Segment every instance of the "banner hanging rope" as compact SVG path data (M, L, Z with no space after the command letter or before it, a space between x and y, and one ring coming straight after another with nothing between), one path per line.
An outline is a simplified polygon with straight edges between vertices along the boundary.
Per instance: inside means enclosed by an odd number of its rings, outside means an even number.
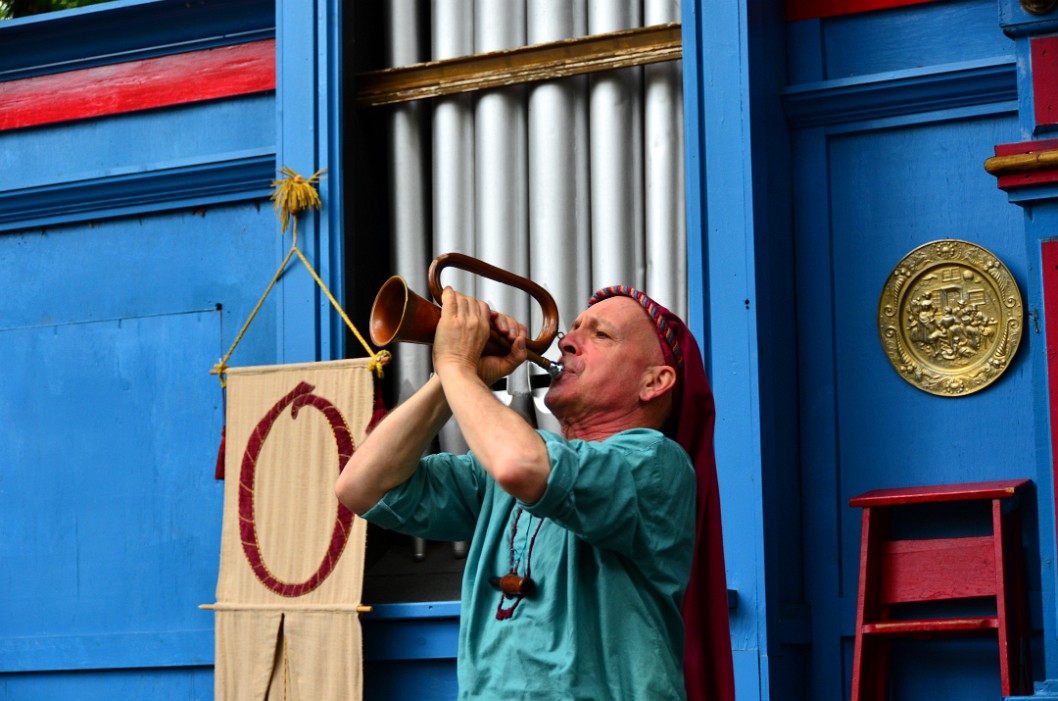
M360 342L371 358L370 368L379 378L383 377L383 368L391 358L390 352L384 350L375 352L355 327L342 307L324 283L297 244L297 221L300 214L310 207L319 210L323 206L315 186L325 171L321 169L306 179L285 165L278 171L284 176L270 183L274 189L270 199L274 200L274 207L281 224L281 234L285 234L289 224L292 230L292 244L290 249L224 357L209 372L219 376L222 387L226 386L226 373L229 360L270 292L281 276L295 253L311 274L314 280L340 315L346 325Z

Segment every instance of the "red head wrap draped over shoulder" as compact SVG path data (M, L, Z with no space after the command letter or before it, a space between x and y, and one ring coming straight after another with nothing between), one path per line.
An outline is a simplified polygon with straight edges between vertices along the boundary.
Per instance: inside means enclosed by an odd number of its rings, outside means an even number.
M613 286L598 291L592 296L589 305L614 296L629 296L640 303L656 326L660 344L668 364L677 369L678 379L675 389L672 414L664 432L682 446L691 458L697 477L697 527L695 554L689 583L683 606L685 630L684 674L689 701L734 701L734 684L719 498L713 443L715 412L714 402L698 346L688 327L674 314L641 292L631 287Z

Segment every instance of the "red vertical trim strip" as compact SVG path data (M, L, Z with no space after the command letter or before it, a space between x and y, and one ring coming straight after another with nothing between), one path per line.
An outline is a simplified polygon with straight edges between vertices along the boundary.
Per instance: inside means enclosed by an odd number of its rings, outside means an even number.
M937 0L786 0L786 21L790 22L843 15L931 2Z
M1033 106L1036 126L1058 124L1058 37L1051 36L1031 39L1030 44Z
M275 40L262 41L34 77L0 83L0 131L148 109L275 90Z
M1047 373L1051 442L1052 482L1058 484L1058 467L1055 463L1055 456L1058 456L1058 241L1044 241L1041 246L1041 264L1046 341ZM1056 496L1056 508L1058 508L1058 496Z

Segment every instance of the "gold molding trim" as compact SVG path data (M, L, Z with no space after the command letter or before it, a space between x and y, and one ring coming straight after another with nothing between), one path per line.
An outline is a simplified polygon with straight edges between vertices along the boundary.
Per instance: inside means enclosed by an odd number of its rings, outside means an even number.
M378 106L519 84L544 81L593 72L682 59L681 24L674 22L665 24L570 39L356 74L355 102L359 106Z
M1029 153L997 156L986 159L984 166L986 171L996 177L1034 173L1050 169L1058 169L1058 150L1049 150Z
M891 272L880 297L877 316L881 343L894 368L907 382L928 393L949 397L968 395L990 385L1006 370L1018 347L1023 329L1024 314L1020 292L1009 270L994 254L973 243L950 239L930 242L915 249L905 256Z

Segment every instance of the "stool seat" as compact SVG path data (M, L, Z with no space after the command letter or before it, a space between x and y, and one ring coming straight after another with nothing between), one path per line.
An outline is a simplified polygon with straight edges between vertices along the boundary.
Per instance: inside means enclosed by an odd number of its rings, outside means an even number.
M1031 685L1026 594L1022 569L1019 497L1031 487L1031 479L1011 480L870 490L849 500L850 506L863 509L857 618L853 664L852 701L881 701L887 698L891 640L898 637L925 638L982 634L998 636L1001 694L1026 693ZM984 500L991 501L991 534L932 538L896 539L891 537L892 507L918 505L925 508L942 502ZM900 605L977 598L990 600L995 614L934 618L908 617Z
M879 489L871 490L850 499L849 504L853 507L885 506L987 499L1001 499L1015 496L1029 487L1033 482L1028 479L1017 479L968 483Z

